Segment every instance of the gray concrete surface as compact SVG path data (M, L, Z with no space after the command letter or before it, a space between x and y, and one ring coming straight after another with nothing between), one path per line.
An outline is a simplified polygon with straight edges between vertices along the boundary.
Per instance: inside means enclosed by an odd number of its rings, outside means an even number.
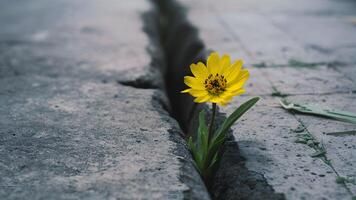
M143 30L145 25L141 17L143 13L155 11L147 1L71 1L67 0L51 1L13 1L5 0L0 3L0 180L0 199L184 199L209 199L207 191L194 167L177 123L168 113L169 105L161 89L163 85L152 55L157 49Z
M354 184L336 184L337 175L356 179L355 157L356 153L354 134L336 137L325 133L349 130L356 130L355 125L317 117L293 114L282 109L278 103L277 92L290 100L317 104L354 112L355 94L355 79L356 27L353 21L356 16L356 2L347 0L287 1L272 0L264 1L239 0L207 1L179 0L187 9L188 20L199 30L199 36L207 48L223 53L228 53L235 59L242 58L251 72L251 78L246 85L247 93L241 97L237 97L228 107L222 108L220 112L229 114L240 104L252 96L260 95L263 99L242 120L233 127L233 138L226 147L227 155L223 156L222 166L217 175L219 184L227 184L223 187L215 184L212 192L215 197L225 199L274 199L264 195L264 188L257 183L266 181L277 194L284 194L286 199L351 199L356 193ZM303 125L306 132L310 133L326 145L327 155L331 162L331 167L320 159L309 156L315 151L307 145L295 143L297 133L294 130ZM247 168L241 170L241 164ZM252 194L249 198L243 194ZM261 193L256 198L255 193Z
M161 9L155 8L147 1L71 1L67 0L47 1L3 0L0 6L0 199L210 199L209 195L194 167L177 122L169 115L170 110L188 135L196 126L197 107L190 98L179 93L183 86L182 77L190 70L184 67L204 56L207 48L230 54L234 58L242 58L252 75L246 86L247 94L237 98L227 107L220 109L220 116L231 113L239 104L252 96L260 95L263 99L233 127L215 181L210 190L213 199L349 199L356 194L356 186L350 183L342 184L335 183L338 176L356 179L355 162L355 135L334 136L327 133L356 129L355 125L317 117L294 114L284 110L278 104L278 99L284 96L290 100L317 104L355 112L356 68L355 2L350 0L280 1L224 0L220 1L176 0L187 8L187 19L183 19L181 11L176 5L162 3ZM302 126L304 132L312 134L319 141L325 144L331 165L310 156L314 151L311 147L295 142L298 133L297 129ZM165 87L168 91L169 103L164 92ZM160 72L166 77L166 86Z
M197 0L180 0L181 3L185 5L190 9L189 20L200 29L200 36L204 41L207 46L221 52L229 51L235 58L244 58L247 64L258 64L262 63L271 64L288 64L291 58L308 63L334 62L349 63L355 63L354 55L356 50L355 45L356 37L354 33L355 25L355 3L351 0L341 0L343 1L332 0L298 1L298 2L275 0L270 0L265 2L244 0L235 1L233 0L226 0L217 2L212 0L205 1L201 3Z

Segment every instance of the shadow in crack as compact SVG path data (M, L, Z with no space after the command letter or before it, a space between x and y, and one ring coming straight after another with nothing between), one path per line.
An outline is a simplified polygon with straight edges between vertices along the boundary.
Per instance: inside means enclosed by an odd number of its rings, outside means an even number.
M224 145L223 154L220 166L215 175L214 182L210 188L212 199L235 200L250 200L263 199L284 200L285 198L283 194L276 193L273 188L269 185L263 175L252 171L248 170L245 165L245 158L241 156L241 154L237 143L234 138L230 133L230 136Z
M183 82L184 76L191 75L189 67L191 63L195 63L199 61L205 62L209 51L205 48L204 44L198 36L198 31L186 18L187 14L186 9L173 0L152 0L159 12L159 23L156 27L159 31L160 43L163 48L165 66L162 70L165 80L165 87L170 104L171 114L179 123L186 136L196 134L198 123L198 117L200 110L205 109L209 110L206 104L194 104L192 96L185 94L179 92L187 88ZM215 178L208 183L209 191L213 199L249 199L270 199L277 200L284 199L283 195L275 193L273 189L267 182L262 175L249 171L245 166L245 160L241 155L237 144L231 135L222 152L222 159L216 173ZM224 113L219 113L217 118L219 125L225 118ZM208 111L207 116L211 117Z

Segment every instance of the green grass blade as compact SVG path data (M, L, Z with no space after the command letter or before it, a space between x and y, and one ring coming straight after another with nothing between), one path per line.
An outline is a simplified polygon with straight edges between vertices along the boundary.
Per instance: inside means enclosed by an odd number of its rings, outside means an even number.
M218 141L225 137L225 135L224 135L231 126L245 113L253 106L258 102L260 98L259 97L255 97L249 100L244 103L233 112L224 122L218 130L216 134L216 140Z
M203 157L207 154L208 146L208 129L206 123L205 116L205 112L203 109L199 114L199 126L198 130L199 140L199 148L200 148L203 155Z
M327 135L342 136L347 135L356 135L356 130L352 130L348 131L344 131L336 132L331 132L325 134Z
M352 123L356 124L356 114L348 112L325 108L319 106L306 104L294 103L289 102L285 99L281 99L279 103L283 106L282 107L288 110L293 110L302 113L316 115L335 119L341 121Z

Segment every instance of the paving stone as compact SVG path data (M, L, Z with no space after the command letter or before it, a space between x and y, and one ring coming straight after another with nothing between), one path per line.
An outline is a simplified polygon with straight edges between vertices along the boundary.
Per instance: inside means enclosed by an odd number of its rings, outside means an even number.
M161 90L162 80L159 76L157 58L163 60L160 50L143 31L149 32L146 26L151 25L147 18L141 19L141 15L153 9L144 1L117 2L75 1L61 0L55 1L2 1L0 16L0 115L1 149L0 196L9 199L27 198L82 199L210 199L206 189L194 168L177 124L166 111L169 107ZM332 0L300 1L296 3L289 1L270 0L266 2L243 0L205 1L201 3L191 0L177 0L189 8L187 17L199 31L199 35L207 47L243 59L253 75L247 86L248 94L236 99L221 112L229 113L244 100L253 95L261 95L265 98L237 124L232 129L235 140L229 149L245 156L247 171L259 177L261 183L267 182L264 188L271 185L276 193L285 195L289 199L350 199L351 195L343 186L335 182L336 174L353 177L354 171L350 168L354 155L353 139L324 137L320 129L345 130L353 127L344 124L333 126L330 121L292 115L278 106L277 100L268 96L274 92L272 85L282 93L294 94L293 98L307 101L318 100L321 94L340 93L340 97L329 96L325 101L337 106L350 105L354 95L347 96L354 88L353 68L348 68L355 63L355 27L348 18L355 16L354 1L339 2ZM328 142L327 148L335 151L329 155L335 163L336 172L330 172L330 167L317 158L309 157L313 150L304 145L295 143L294 129L302 124L307 125L309 131ZM224 192L237 195L243 189L229 185ZM291 68L292 61L318 68ZM235 178L236 171L227 172L229 181ZM189 50L190 44L185 40L184 50ZM257 184L247 183L252 191ZM355 193L355 187L347 184L351 191Z
M356 125L354 124L342 122L335 120L322 118L313 116L301 115L296 114L296 117L306 126L307 130L317 138L321 142L325 145L327 152L327 157L331 160L331 164L340 175L352 179L356 179L356 170L355 166L356 160L356 137L352 134L335 134L329 134L331 133L349 131L356 131ZM316 95L296 96L288 98L293 101L312 104L327 108L331 108L356 113L356 94L334 94L332 95L326 95L320 96ZM356 192L356 186L348 182L348 186L354 194Z
M168 113L169 106L161 88L162 81L150 54L156 51L148 35L142 30L146 25L141 17L143 13L154 12L148 1L132 1L128 2L112 1L105 2L60 0L56 2L41 0L39 1L5 1L0 3L0 23L2 27L0 31L0 94L0 199L185 199L209 199L209 194L194 167L191 158L177 122ZM142 76L153 78L145 80L142 85L134 85Z
M257 68L253 67L245 67L249 70L250 73L250 77L245 86L248 95L259 95L257 96L264 95L271 95L274 91L272 86L273 86L271 82L268 78L264 72Z
M21 1L21 6L16 2L7 1L3 2L2 11L0 15L0 24L2 24L0 46L2 65L1 76L8 76L12 74L42 73L48 76L92 76L115 79L123 82L133 81L142 77L152 77L150 81L158 87L154 76L158 74L157 70L151 68L151 56L147 52L147 48L154 50L147 35L143 33L144 23L141 17L146 12L153 8L148 1L112 2L112 1L99 4L94 1L77 1L73 2L64 0L53 2L41 0L39 1ZM45 65L49 70L42 70L38 65Z
M318 158L313 158L309 155L314 154L314 150L303 144L295 143L297 133L293 132L300 124L296 118L278 105L278 99L269 97L265 97L237 123L232 128L234 137L239 145L236 151L240 151L242 155L246 158L246 165L249 170L261 174L274 189L277 193L281 193L285 195L287 199L350 199L351 197L343 186L336 183L336 176L330 167L326 165ZM246 96L244 97L236 98L231 104L221 110L229 115L239 104L251 97ZM349 165L348 169L352 170Z
M264 68L260 69L262 72L275 88L282 93L287 94L312 94L335 93L349 93L355 90L353 82L346 78L345 79L345 75L325 66L315 67L317 68L297 67L288 67L268 68Z
M228 52L237 57L241 57L245 59L248 64L262 63L275 64L287 64L292 59L300 60L304 62L312 63L319 62L336 62L355 63L354 55L356 51L355 45L356 37L354 33L356 27L350 22L349 18L355 16L354 5L352 1L337 2L332 0L320 0L311 2L306 0L297 2L287 1L270 0L265 2L241 0L239 1L227 0L217 3L214 1L205 1L200 4L192 0L179 0L189 8L189 19L194 25L200 29L200 35L207 47L222 52Z
M347 66L339 67L335 68L335 70L341 73L345 76L346 79L348 79L353 82L352 87L354 92L356 89L356 69L355 65L351 65Z
M199 35L207 48L223 53L229 53L233 59L241 58L246 62L245 67L251 71L251 78L246 85L247 94L237 98L228 106L219 111L229 114L245 100L252 96L259 95L263 97L257 106L247 113L232 129L233 141L229 141L227 148L228 159L241 159L223 161L221 169L226 172L217 171L219 176L228 179L224 181L218 179L219 183L226 183L225 188L218 187L217 191L212 191L229 199L237 198L256 199L253 193L261 193L266 192L263 187L257 186L258 178L247 180L241 184L241 176L246 176L246 172L242 169L240 174L234 171L239 168L226 166L226 164L246 163L247 173L261 175L261 182L266 181L278 193L284 194L287 199L350 199L355 196L354 186L348 185L349 191L341 184L336 183L337 174L353 177L354 171L351 164L355 153L352 139L330 137L322 134L321 130L328 129L332 131L354 129L352 125L336 125L330 124L330 120L323 120L313 117L294 115L282 109L278 103L278 99L270 96L282 96L289 93L291 99L303 99L311 101L330 95L329 100L336 106L348 107L354 95L355 85L354 67L355 59L355 27L350 21L356 14L354 9L355 3L351 1L338 2L331 0L301 1L295 2L289 1L269 0L265 2L246 0L205 1L201 3L191 0L177 0L187 7L188 20L199 30ZM295 143L297 133L293 130L305 122L310 132L316 131L315 135L320 139L328 138L324 140L330 143L326 147L336 151L329 157L337 163L334 171L319 158L312 158L313 149L303 144ZM230 156L234 151L244 157L245 161L237 156ZM243 197L247 193L253 194L249 197ZM335 141L336 145L332 146Z
M182 164L178 159L189 159L188 152L183 153L179 147L183 142L179 135L179 127L163 108L160 101L162 95L155 90L133 89L129 87L119 86L115 83L106 83L68 79L54 79L38 76L27 76L22 78L1 79L1 101L0 115L1 139L1 180L0 195L2 199L19 199L23 198L36 199L109 199L113 198L130 199L183 199L185 191L190 188L179 180ZM15 83L21 90L16 89L9 83ZM172 138L179 141L178 145Z

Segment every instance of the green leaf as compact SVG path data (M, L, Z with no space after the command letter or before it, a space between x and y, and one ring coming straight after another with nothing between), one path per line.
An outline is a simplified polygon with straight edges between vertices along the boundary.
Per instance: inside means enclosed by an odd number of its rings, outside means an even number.
M213 168L215 165L215 163L216 165L219 159L218 158L218 154L220 153L216 152L208 168L209 169Z
M218 163L219 159L219 152L216 152L212 158L211 162L210 162L205 171L207 172L204 174L208 174L208 176L210 175Z
M306 140L302 138L297 138L295 141L295 143L307 144L307 140Z
M214 139L211 141L211 145L209 147L209 154L212 155L216 154L219 150L221 146L222 146L225 141L225 137L220 137L219 139ZM223 135L225 136L225 134Z
M218 130L216 134L215 140L219 140L218 141L225 137L225 134L230 127L245 113L253 106L258 102L260 98L259 97L255 97L251 99L244 103L233 112L224 122Z
M326 108L315 105L304 104L298 103L293 103L289 102L285 99L280 99L280 103L284 109L297 111L298 112L308 114L316 115L335 119L341 121L352 123L356 124L356 114L348 112L331 109Z
M253 106L259 99L257 96L244 103L229 116L218 130L209 141L208 132L208 128L206 122L205 116L205 112L203 109L199 114L199 124L197 136L195 142L191 136L188 140L188 144L190 148L193 157L195 161L195 165L197 169L202 176L206 178L210 176L213 171L219 160L219 151L221 147L225 141L225 136L227 131L235 121L239 118Z
M251 99L244 103L233 112L224 122L214 135L210 143L211 143L208 150L209 152L209 156L212 160L212 158L219 150L225 141L226 135L227 130L245 113L253 106L257 103L260 98L259 97L255 97Z
M193 156L194 160L198 159L197 158L197 152L196 147L193 141L192 137L189 137L188 141L188 145Z
M276 87L272 86L272 95L271 93L272 96L283 97L287 97L288 95L283 93L279 91L278 90Z
M188 144L190 148L191 152L193 156L193 158L195 162L196 168L197 168L200 173L202 169L201 155L200 157L198 150L197 152L196 146L193 141L192 137L189 137L188 142Z
M207 155L208 147L208 129L206 123L205 116L205 112L203 109L199 114L199 121L198 134L199 142L198 140L199 147L203 156Z
M352 130L348 131L335 132L325 133L328 135L340 136L349 135L356 135L356 130Z
M354 179L349 178L340 176L339 175L336 179L336 183L341 184L350 183L354 185L356 185L356 180Z
M323 149L321 149L317 151L310 156L313 157L320 157L325 155L326 153L327 152Z
M296 129L292 130L296 133L301 133L305 131L305 127L303 125L299 125Z

